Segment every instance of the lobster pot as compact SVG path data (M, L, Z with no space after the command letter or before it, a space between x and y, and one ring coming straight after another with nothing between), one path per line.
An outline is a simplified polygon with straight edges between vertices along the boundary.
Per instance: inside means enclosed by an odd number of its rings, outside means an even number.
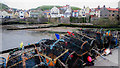
M84 34L90 37L95 37L95 33L96 34L94 31L88 30L82 30L82 34Z
M85 62L81 59L80 58L75 52L74 54L73 54L69 57L67 59L65 63L66 64L68 65L68 68L83 68L83 63Z
M102 49L106 47L104 45L109 43L105 40L108 40L104 37L102 36L104 35L96 31L90 30L82 30L84 31L84 35L89 36L87 37L95 38L95 42L97 42L95 44L97 45L98 49ZM83 41L85 39L84 37ZM90 40L89 43L91 42ZM103 38L102 39L102 37L103 37ZM88 40L89 40L89 39L88 38Z
M34 48L28 48L30 49L25 49L23 52L22 50L16 51L14 52L9 54L10 56L7 63L7 67L13 68L18 67L22 68L23 66L23 57L22 59L24 53L25 66L27 67L32 66L34 66L36 64L34 60L35 60L34 56L35 58L35 52ZM19 54L18 55L18 53L19 53Z
M85 42L75 38L65 35L64 39L65 41L66 43L67 41L67 46L64 47L66 48L76 52L78 55L81 55L86 52L90 50L91 49L91 45L90 47L89 43Z
M82 35L75 32L74 33L76 38L80 39L84 41L88 41L89 44L93 45L94 43L94 38L86 36L87 35Z
M45 40L43 43L43 41L39 43L39 46L41 50L40 49L40 54L45 65L48 66L54 66L59 65L57 63L59 62L56 60L60 59L60 57L64 56L68 51L69 50L62 47L60 46L65 45L61 43L64 43L62 41L54 40ZM39 50L38 49L38 51L39 51Z
M7 63L7 67L10 67L16 63L20 61L22 61L22 60L21 56L18 56L15 58L11 58L16 56L17 55L11 55L11 56ZM19 64L14 66L15 67L20 66L21 67L23 65Z

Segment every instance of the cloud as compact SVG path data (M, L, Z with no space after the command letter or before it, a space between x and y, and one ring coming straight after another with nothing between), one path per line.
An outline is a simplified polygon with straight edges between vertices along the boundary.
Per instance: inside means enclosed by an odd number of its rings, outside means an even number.
M111 7L115 8L118 7L118 1L120 0L0 0L0 2L5 4L9 6L9 7L21 9L28 9L35 8L42 5L62 5L60 6L68 4L72 6L80 7L81 9L85 4L85 6L89 6L90 8L94 8L98 6L99 4L102 8L103 5L106 5L106 7Z

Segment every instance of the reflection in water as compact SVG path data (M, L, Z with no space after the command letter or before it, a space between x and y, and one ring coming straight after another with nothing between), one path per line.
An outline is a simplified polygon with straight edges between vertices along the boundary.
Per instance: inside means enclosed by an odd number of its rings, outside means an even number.
M45 33L37 32L33 31L21 30L17 31L13 31L3 30L2 33L2 50L5 50L13 48L19 47L21 42L23 42L25 46L26 45L29 43L32 44L30 43L35 43L42 39L51 39L53 36L53 34Z

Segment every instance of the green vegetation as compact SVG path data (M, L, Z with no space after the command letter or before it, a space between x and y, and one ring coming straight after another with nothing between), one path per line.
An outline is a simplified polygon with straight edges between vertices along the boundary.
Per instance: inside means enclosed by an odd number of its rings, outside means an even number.
M107 18L100 18L97 20L95 20L91 22L95 25L102 25L109 26L113 26L118 24L118 20L114 19L111 20Z
M81 10L81 8L77 7L72 7L74 6L70 7L73 9L71 10Z
M9 8L11 8L6 5L2 3L0 3L0 11L1 9L8 10ZM12 8L14 11L18 9L15 8Z
M75 23L86 23L86 18L81 17L83 18L74 17L70 17L70 22Z
M0 3L0 10L3 9L8 9L10 8L6 5L2 3Z
M44 6L40 6L36 8L34 8L31 10L35 9L39 9L39 8L43 10L43 11L46 10L52 9L54 6L52 5L42 5ZM71 6L72 10L80 10L80 8ZM57 6L55 7L63 7L61 6L55 5Z
M116 30L120 31L120 25L83 25L71 24L60 24L57 26L61 26L72 27L76 27L89 28L105 28L107 30L113 30L111 31Z
M23 21L19 21L19 23L23 23L30 24L33 22Z
M40 6L35 9L37 9L41 8L43 11L46 10L52 9L54 6L44 5L42 6ZM55 6L58 7L62 7L60 6Z

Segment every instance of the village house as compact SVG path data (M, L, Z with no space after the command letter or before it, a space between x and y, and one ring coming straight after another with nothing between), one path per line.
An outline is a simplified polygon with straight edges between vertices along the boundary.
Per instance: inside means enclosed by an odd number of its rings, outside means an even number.
M21 10L19 12L19 17L20 19L24 19L24 12L25 11Z
M51 10L50 12L51 18L55 18L60 17L60 10L56 7L54 6Z
M0 10L1 14L0 13L0 18L12 18L12 12L7 10Z
M84 17L89 16L90 10L90 8L88 7L85 8L85 5L84 8L80 10L79 15L81 16L79 17Z
M19 18L19 11L17 9L14 13L13 19L14 18Z
M79 10L73 10L72 13L72 17L78 17L79 13Z
M108 18L110 13L109 12L108 8L105 7L105 4L101 9L99 5L97 8L94 8L90 9L90 12L91 20L96 20L100 18Z
M109 19L113 20L111 19L116 18L119 16L118 11L118 9L114 8L109 8L111 7L107 8L107 9L109 12Z
M44 12L40 9L36 9L38 10L30 10L29 13L29 17L34 17L35 18L40 17L44 14L41 14Z
M29 17L29 11L25 11L24 13L24 17L27 18Z
M2 10L0 10L0 18L4 17L2 15Z
M104 4L103 8L100 9L100 18L108 18L109 16L109 12L107 8L106 8Z
M70 6L68 5L67 4L67 9L64 14L65 17L70 17L72 13L72 10Z
M91 21L92 19L93 21L96 16L96 13L95 8L91 8L90 11L90 13L89 13L91 17Z
M72 14L72 10L70 6L69 5L65 5L67 6L59 7L60 11L60 17L70 17Z
M43 11L43 13L45 18L50 18L52 16L50 15L51 11L50 10L47 10Z
M101 9L99 5L98 8L95 8L95 13L97 18L100 18L100 9Z

